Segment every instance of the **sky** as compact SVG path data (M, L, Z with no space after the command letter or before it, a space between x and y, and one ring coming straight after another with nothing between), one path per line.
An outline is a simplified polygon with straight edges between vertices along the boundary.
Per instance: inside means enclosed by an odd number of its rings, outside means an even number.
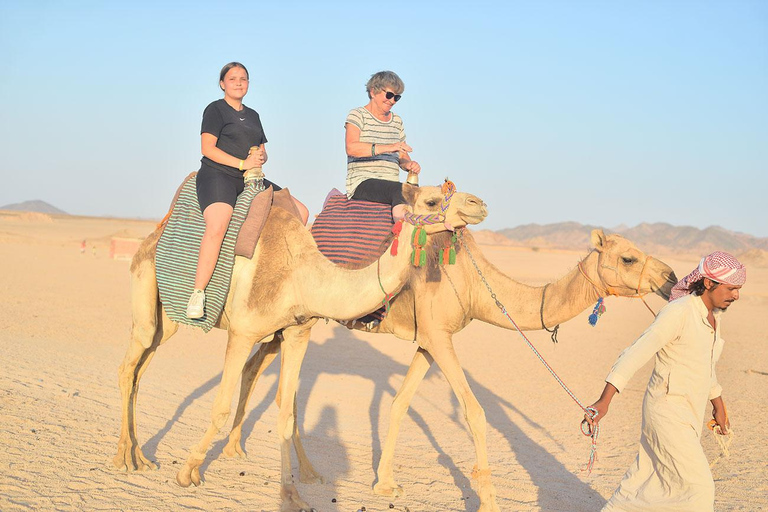
M364 83L376 71L392 69L404 80L405 92L394 109L403 119L413 159L422 165L421 184L438 185L446 177L488 203L489 218L478 227L496 230L523 224L571 221L608 227L654 221L703 228L713 225L766 238L768 231L768 1L511 1L505 2L361 1L125 2L0 0L0 205L40 198L71 214L161 219L184 176L199 169L201 113L207 104L223 96L218 87L218 72L228 61L244 62L250 73L250 89L244 104L259 111L268 140L267 177L285 187L317 214L328 191L345 183L344 121L349 110L367 103Z

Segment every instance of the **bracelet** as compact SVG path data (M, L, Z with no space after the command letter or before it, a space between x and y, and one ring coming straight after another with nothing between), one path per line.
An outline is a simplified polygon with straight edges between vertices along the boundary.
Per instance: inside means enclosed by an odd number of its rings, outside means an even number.
M244 162L243 160L239 160L239 164L238 168L241 172L243 169Z
M372 143L371 150L371 156L376 156L375 150L376 146L376 144L374 143Z

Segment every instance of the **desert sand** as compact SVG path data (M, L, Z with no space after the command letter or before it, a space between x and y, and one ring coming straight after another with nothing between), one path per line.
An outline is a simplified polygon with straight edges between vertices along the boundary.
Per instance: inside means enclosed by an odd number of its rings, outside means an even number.
M229 429L223 429L202 469L205 485L184 490L175 483L176 470L206 429L223 362L227 334L184 328L159 350L141 383L138 425L144 452L160 466L156 472L124 473L112 468L121 416L116 372L126 349L130 332L129 263L108 258L110 237L146 236L155 223L146 221L0 212L0 416L0 510L279 510L279 452L275 432L277 363L263 375L249 404L244 430L247 459L227 459L221 453ZM416 346L389 336L352 332L337 324L321 322L314 328L299 387L299 418L307 452L327 483L314 485L297 484L303 497L320 511L476 511L479 503L470 476L475 460L474 446L448 383L435 368L427 375L403 424L396 454L396 477L407 495L391 499L374 495L371 489L387 425L391 400L402 381ZM582 412L534 356L516 332L474 322L454 339L470 383L487 414L489 455L500 508L505 511L599 511L635 456L639 437L641 400L651 367L648 363L615 402L602 425L597 462L591 476L581 470L588 457L589 441L579 430ZM727 344L717 370L735 434L728 458L720 458L713 468L717 511L768 510L768 268L749 268L741 299L724 316L722 332ZM639 300L607 298L607 311L594 328L587 324L588 310L561 326L557 346L544 331L530 332L530 339L584 404L593 403L616 356L650 324L653 318ZM587 252L543 251L483 245L484 254L511 278L538 285L563 275ZM694 267L700 255L661 257L681 278ZM701 441L711 461L720 453L707 430ZM658 311L665 301L651 296L648 303ZM81 240L87 239L87 251L80 253Z

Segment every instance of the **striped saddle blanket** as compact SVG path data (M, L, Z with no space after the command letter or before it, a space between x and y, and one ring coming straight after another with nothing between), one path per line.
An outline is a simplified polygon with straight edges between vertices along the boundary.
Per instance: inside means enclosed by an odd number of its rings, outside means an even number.
M169 318L178 323L200 327L206 333L216 324L221 314L228 294L235 257L235 247L239 231L248 214L255 196L269 192L271 195L271 187L262 193L253 185L249 184L238 197L228 229L225 236L213 274L205 291L206 295L205 316L199 319L189 319L186 315L186 309L189 298L193 290L199 250L205 226L196 191L196 173L192 173L185 180L178 191L172 207L172 211L158 242L155 262L160 299Z
M358 200L350 200L337 189L333 189L327 198L322 211L317 217L311 228L311 232L321 253L336 264L350 268L364 268L377 260L386 249L385 242L391 233L393 225L390 205ZM360 319L360 322L367 323L384 319L384 307Z

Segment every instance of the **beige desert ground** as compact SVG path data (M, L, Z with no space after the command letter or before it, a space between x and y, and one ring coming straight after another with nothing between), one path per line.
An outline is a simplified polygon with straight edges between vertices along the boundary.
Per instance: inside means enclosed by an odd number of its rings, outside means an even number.
M206 429L224 358L226 334L184 328L159 350L142 381L139 399L139 433L145 454L159 465L157 472L123 473L112 468L121 421L117 370L128 344L130 325L128 261L108 258L111 237L142 237L153 230L154 222L7 212L0 214L0 510L279 510L279 451L275 432L277 363L261 378L249 406L244 429L248 459L228 459L222 455L228 429L222 430L202 468L205 485L184 489L175 484L176 470ZM387 425L390 401L402 381L416 346L387 335L365 334L321 321L315 328L303 367L298 399L300 423L307 452L327 483L298 486L303 497L320 511L476 511L479 503L470 476L476 458L471 438L449 386L438 370L432 369L421 386L403 423L396 454L396 476L407 495L393 499L376 496L371 491ZM612 407L599 439L599 457L591 476L582 471L590 443L579 431L581 412L530 351L516 332L474 322L454 339L471 386L487 413L489 455L500 508L505 511L599 511L635 455L640 429L640 406L651 365L646 365ZM717 511L768 510L768 268L752 266L740 300L724 316L723 335L727 342L717 370L735 434L729 456L713 465ZM587 324L588 309L561 327L557 346L544 331L531 332L530 339L584 403L595 401L616 355L653 321L649 311L637 300L608 298L607 311L594 328ZM542 284L564 275L587 252L545 251L483 245L484 255L510 276L525 283ZM659 256L682 277L697 264L698 255ZM719 450L707 430L702 442L710 461L718 457ZM661 297L648 299L654 309L664 306ZM79 252L82 239L88 240L85 253Z

